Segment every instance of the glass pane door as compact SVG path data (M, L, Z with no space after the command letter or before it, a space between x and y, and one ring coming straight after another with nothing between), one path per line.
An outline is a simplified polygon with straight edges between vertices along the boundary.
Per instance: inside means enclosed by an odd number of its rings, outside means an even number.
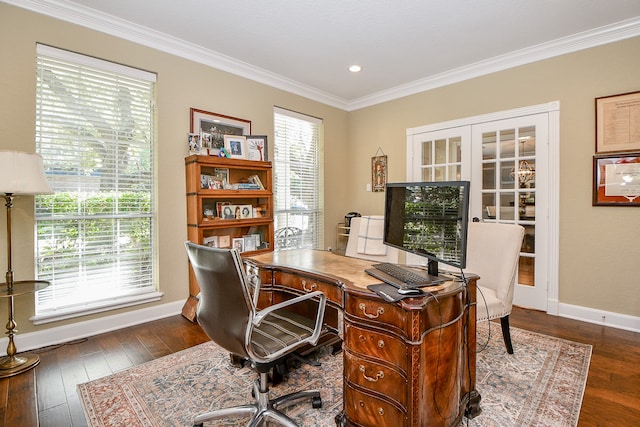
M479 124L472 126L472 189L471 216L477 216L487 222L510 223L518 224L526 229L520 253L514 297L514 304L543 310L547 310L547 271L548 267L547 252L548 227L547 202L548 187L546 161L539 161L547 158L548 142L548 114L537 114L528 116Z

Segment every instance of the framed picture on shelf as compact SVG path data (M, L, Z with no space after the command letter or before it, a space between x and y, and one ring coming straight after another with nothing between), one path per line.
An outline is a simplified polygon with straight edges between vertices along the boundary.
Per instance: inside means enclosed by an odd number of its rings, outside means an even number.
M216 212L218 217L222 219L224 219L223 214L223 210L224 206L230 205L230 202L226 201L228 202L216 202L215 207L216 205Z
M229 169L227 168L215 168L214 171L214 175L222 180L222 184L224 189L229 183Z
M201 178L200 187L202 189L209 189L210 187L210 179L212 178L210 175L206 174L201 174Z
M245 251L244 244L244 238L233 238L232 241L232 246L234 249L238 249L239 252L243 252Z
M241 205L240 208L240 218L243 219L248 219L253 218L253 209L252 205Z
M236 219L235 212L234 213L236 206L229 204L225 204L220 207L221 211L221 215L220 218L223 219L227 220L232 219Z
M635 153L626 153L603 155L595 155L593 161L593 206L640 206L640 152Z
M201 154L204 155L208 155L212 154L213 148L212 146L211 135L210 133L202 132L200 135L201 150Z
M244 251L255 251L260 243L256 243L255 235L245 235L244 237L243 235L244 245Z
M242 237L246 238L244 239L250 238L254 240L256 248L259 248L262 242L261 241L261 234L257 233L250 233ZM246 248L246 244L245 242L245 246Z
M205 237L203 240L203 245L216 248L218 247L218 236L208 236L210 237Z
M201 148L200 134L198 133L189 133L188 136L188 154L191 155L195 154L197 155L201 154L202 146Z
M596 153L607 153L624 151L631 152L636 152L640 151L640 134L638 130L640 126L640 92L633 92L596 98Z
M247 159L246 148L246 139L244 136L228 135L224 135L224 148L229 152L230 158L241 159Z
M268 157L268 150L267 135L246 135L247 158L248 160L261 161L267 161Z
M218 236L218 242L219 248L229 248L231 245L231 240L229 235L222 235Z
M209 155L218 155L220 149L224 147L224 135L233 135L242 136L251 134L251 121L243 119L197 109L191 107L190 111L191 119L191 132L199 134L204 133L208 134L210 142Z
M203 204L203 214L204 220L212 220L216 215L216 211L215 211L213 203L205 203L207 204Z

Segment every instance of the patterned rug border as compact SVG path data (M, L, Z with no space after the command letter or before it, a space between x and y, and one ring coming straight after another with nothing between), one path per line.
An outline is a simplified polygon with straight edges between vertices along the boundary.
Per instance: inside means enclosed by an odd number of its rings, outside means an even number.
M507 357L499 326L493 323L487 328L486 323L478 325L477 341L478 354L476 387L482 396L481 405L482 413L473 420L464 420L463 425L483 427L526 426L559 426L576 427L587 380L592 346L513 327L511 331L515 354ZM249 368L239 369L232 366L222 350L210 341L77 386L79 396L90 427L140 426L151 427L190 425L191 416L213 408L245 403L250 400L250 385L256 376ZM288 380L274 389L274 395L280 395L300 389L318 388L322 391L324 404L322 410L311 410L304 405L293 407L289 415L306 426L334 426L333 417L342 409L342 353L335 356L320 354L324 375L318 375L317 368L304 366L292 371Z

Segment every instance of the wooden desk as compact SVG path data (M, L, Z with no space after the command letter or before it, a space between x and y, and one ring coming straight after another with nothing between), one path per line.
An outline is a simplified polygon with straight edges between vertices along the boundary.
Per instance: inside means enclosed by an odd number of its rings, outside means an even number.
M389 427L410 426L457 426L466 411L471 418L480 413L480 396L475 389L476 357L476 315L475 310L476 278L470 279L468 288L461 282L453 281L431 288L432 295L406 299L396 303L388 303L367 289L368 285L380 282L364 272L371 262L313 250L293 250L267 253L245 258L249 271L260 275L263 288L260 298L263 303L275 303L289 295L321 290L326 294L329 304L325 321L340 328L340 312L343 313L344 367L343 413L335 417L338 425Z

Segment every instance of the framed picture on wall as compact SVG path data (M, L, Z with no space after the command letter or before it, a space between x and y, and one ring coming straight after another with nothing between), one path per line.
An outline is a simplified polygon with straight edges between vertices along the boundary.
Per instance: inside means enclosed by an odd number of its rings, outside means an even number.
M636 152L640 151L640 92L622 94L596 98L596 153L606 153L626 151L632 151Z
M640 206L640 152L628 153L604 155L595 155L593 161L593 205L616 206Z
M251 134L251 121L244 119L229 116L197 109L191 107L190 111L191 119L191 132L200 134L203 133L207 134L209 155L218 155L220 149L224 147L224 135L233 135L242 136Z
M372 192L381 192L385 190L385 186L387 181L387 158L386 154L381 156L376 156L372 157L371 162L372 184Z

